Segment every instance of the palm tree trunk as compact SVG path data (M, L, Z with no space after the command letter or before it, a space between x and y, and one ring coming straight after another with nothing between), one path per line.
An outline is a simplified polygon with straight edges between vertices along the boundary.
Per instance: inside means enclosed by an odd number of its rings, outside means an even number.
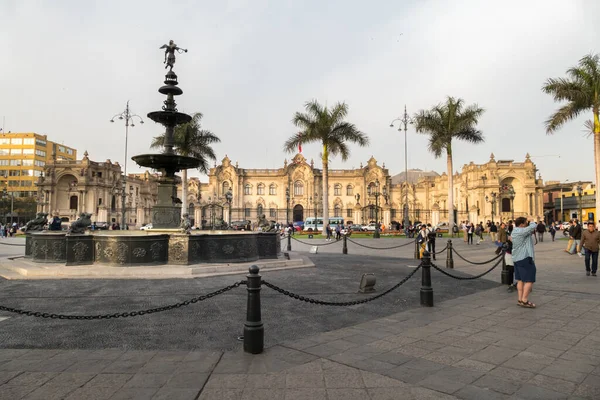
M452 151L451 144L448 144L447 149L447 163L448 185L448 205L447 203L449 227L453 227L455 222L454 219L454 198L453 193L454 195L453 180L453 172Z
M187 213L187 188L188 190L187 183L187 170L183 169L181 174L182 180L182 199L181 197L182 205L181 214L183 217L183 214ZM194 218L194 216L190 216L190 218Z
M593 110L594 116L594 148L595 170L595 186L596 184L595 206L594 223L597 223L600 219L599 212L600 214L600 193L597 191L600 186L600 115L600 111L597 107Z
M323 195L322 199L323 203L322 205L323 209L322 215L323 219L323 226L322 235L326 235L326 228L329 222L328 205L328 153L327 144L323 144L323 154L322 158L323 174L322 180L323 184L323 190L322 188Z

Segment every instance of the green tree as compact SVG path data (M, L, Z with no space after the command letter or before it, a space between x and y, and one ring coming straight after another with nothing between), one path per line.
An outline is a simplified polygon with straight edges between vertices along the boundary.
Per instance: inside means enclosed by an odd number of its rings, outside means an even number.
M566 72L567 78L548 78L542 88L542 91L550 95L558 102L567 102L546 120L546 134L553 134L567 122L578 117L582 113L592 110L593 118L593 124L590 120L585 126L592 131L594 140L595 182L597 188L600 183L600 56L596 54L589 54L580 59L577 66L569 68ZM600 209L600 195L596 194L595 205L595 216L597 220Z
M452 97L447 97L446 102L435 106L429 110L422 110L414 115L416 132L429 135L429 142L428 149L438 159L445 151L447 158L448 193L447 205L449 222L451 228L456 221L454 220L453 157L452 143L453 139L461 140L473 143L480 143L484 141L482 132L477 129L478 120L485 110L474 104L464 107L464 99L456 99Z
M328 203L328 170L329 156L340 155L344 162L349 158L350 152L347 142L355 143L361 146L366 146L370 143L367 135L357 129L354 124L344 121L348 113L348 105L344 103L337 103L331 108L321 105L315 100L305 103L305 112L296 112L292 121L294 125L300 129L299 133L292 136L284 143L284 152L294 152L300 144L319 142L322 146L322 162L323 186L322 190L323 210L323 227L329 223Z
M216 160L216 155L211 145L221 142L219 138L211 132L201 128L202 113L196 113L192 116L192 120L188 123L177 126L174 131L174 152L178 155L197 158L202 162L197 169L204 174L208 173L210 167L209 164L210 160ZM182 182L182 214L187 213L187 170L181 170ZM165 133L154 138L151 144L151 148L162 148L165 140Z

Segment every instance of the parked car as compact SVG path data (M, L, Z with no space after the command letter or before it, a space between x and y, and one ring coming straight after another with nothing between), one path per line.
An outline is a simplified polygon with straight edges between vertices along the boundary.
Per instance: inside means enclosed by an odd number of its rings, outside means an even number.
M365 231L374 232L376 229L376 223L372 222L367 225L363 225L362 227L364 232Z
M95 230L108 230L109 228L109 226L107 222L95 222Z
M147 224L141 227L140 230L145 230L152 229L153 227L152 223L148 223L150 224Z
M450 231L450 227L448 222L441 222L434 226L434 231L440 233L447 233Z
M359 224L352 224L348 226L348 230L349 229L352 231L363 231L363 226Z

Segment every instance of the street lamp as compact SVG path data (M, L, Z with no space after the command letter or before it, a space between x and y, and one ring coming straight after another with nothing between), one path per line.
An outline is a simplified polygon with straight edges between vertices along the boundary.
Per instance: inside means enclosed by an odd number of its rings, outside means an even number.
M314 200L312 196L309 196L309 201L312 202L313 206L314 216L314 232L316 233L318 232L317 225L317 216L319 200L319 197L317 192L315 192L314 195Z
M511 209L512 219L514 223L514 203L515 193L514 188L510 187L509 191L508 192L508 197L510 198L511 204Z
M231 210L232 204L232 200L233 196L230 188L227 193L225 195L226 201L228 204L228 219L229 229L232 229L231 224L232 208Z
M376 218L375 227L375 231L373 237L374 238L380 238L380 234L379 213L379 196L384 195L382 196L387 197L387 189L385 185L383 188L383 192L382 194L379 190L380 184L379 180L376 180L375 185L375 191L370 193L375 197L375 220Z
M122 224L121 229L125 229L126 225L126 188L127 166L127 159L128 137L128 130L129 126L135 127L134 120L137 117L142 125L144 122L140 116L136 114L131 114L129 106L129 100L126 104L126 109L121 113L114 115L109 122L114 123L114 119L117 118L120 120L125 120L125 134L124 167L123 179L122 188L123 186L121 203L122 205Z
M489 198L486 194L485 199L485 201L489 203L491 203L492 208L491 209L491 222L494 223L494 217L495 207L497 200L497 194L496 192L492 192L491 194L491 198Z
M583 223L582 208L582 201L583 187L580 185L578 185L576 189L579 196L579 218L581 223Z
M10 194L11 198L10 215L10 219L11 225L13 221L14 205L14 194L11 190ZM2 198L5 199L9 194L9 193L6 186L5 186L2 191ZM6 213L4 221L5 225L7 223L6 218ZM5 184L8 185L8 183Z
M285 192L286 200L286 223L289 227L289 212L290 194L289 187L287 187Z
M405 194L405 199L403 207L403 227L405 232L409 224L408 209L408 189L407 156L407 128L408 124L413 124L413 121L409 117L407 113L406 104L404 108L404 113L402 118L396 118L390 123L390 127L394 128L394 122L399 121L403 125L404 131L404 139L405 145L404 152L405 162L405 166L404 187L406 191ZM398 129L398 132L402 130L401 125Z

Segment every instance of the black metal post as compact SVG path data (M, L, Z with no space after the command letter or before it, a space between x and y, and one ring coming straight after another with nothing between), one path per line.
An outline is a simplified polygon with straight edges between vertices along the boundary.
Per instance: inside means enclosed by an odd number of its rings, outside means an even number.
M292 231L288 230L288 235L287 239L288 237L287 247L287 251L291 251L292 250L291 241L291 232Z
M418 234L415 238L415 246L414 255L414 259L420 259L420 253L419 244L417 238L418 240Z
M373 238L380 238L379 224L378 205L378 200L380 193L377 191L375 194L375 220L376 218L375 225L375 232L374 230ZM378 186L376 190L380 190L378 188Z
M247 276L247 289L248 293L247 302L247 313L246 322L244 326L244 351L253 354L259 354L263 352L264 346L264 327L261 318L261 305L260 301L261 281L261 277L259 274L259 267L254 265L249 268L249 273Z
M453 269L454 267L453 254L453 245L452 240L449 239L448 242L447 250L446 267L447 268Z
M502 256L502 264L501 279L501 283L505 285L512 285L513 283L513 271L510 270L506 264L505 259L505 254L503 251Z
M345 234L343 237L343 254L348 254L347 243L347 237Z
M431 260L429 251L424 251L423 256L423 260L421 264L422 274L422 285L420 291L420 302L422 306L433 307L434 303L433 296L433 290L431 286Z

